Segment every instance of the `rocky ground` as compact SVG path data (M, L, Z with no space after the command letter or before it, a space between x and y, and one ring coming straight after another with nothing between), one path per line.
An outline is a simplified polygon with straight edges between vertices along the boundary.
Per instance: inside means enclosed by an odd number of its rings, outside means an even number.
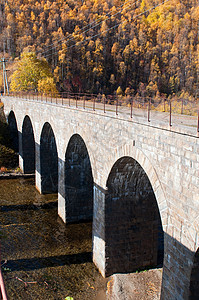
M162 273L162 269L153 269L146 271L137 273L125 274L116 274L110 277L107 286L107 300L159 300L161 291Z

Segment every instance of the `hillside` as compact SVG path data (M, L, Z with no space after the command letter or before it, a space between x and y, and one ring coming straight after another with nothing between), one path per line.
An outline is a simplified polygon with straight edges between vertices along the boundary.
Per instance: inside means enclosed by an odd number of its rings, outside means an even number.
M195 98L198 98L199 76L199 12L198 1L179 0L167 1L163 5L161 0L124 1L118 0L88 0L84 1L60 0L37 1L31 0L1 1L0 12L0 51L2 55L4 47L7 54L7 58L12 61L16 57L24 50L36 51L38 55L46 57L52 68L57 82L57 86L60 91L71 89L76 92L111 93L115 92L120 85L122 92L134 94L138 93L142 96L154 96L160 93L168 96L174 93L178 95L183 94L191 95Z

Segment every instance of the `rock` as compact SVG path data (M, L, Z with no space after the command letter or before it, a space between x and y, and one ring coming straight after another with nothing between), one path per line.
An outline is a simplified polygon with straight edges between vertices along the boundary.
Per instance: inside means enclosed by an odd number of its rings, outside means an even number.
M160 298L161 291L162 273L162 269L153 269L151 270L145 271L137 273L123 274L116 274L111 276L109 281L107 285L107 299L110 300L159 300Z

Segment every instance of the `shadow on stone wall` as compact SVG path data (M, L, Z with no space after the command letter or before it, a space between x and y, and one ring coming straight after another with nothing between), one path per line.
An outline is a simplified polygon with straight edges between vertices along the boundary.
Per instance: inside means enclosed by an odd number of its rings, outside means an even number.
M194 256L193 266L192 269L190 283L190 300L195 300L199 298L199 247L198 249Z
M195 253L189 249L184 245L166 233L164 234L165 246L165 253L163 273L161 300L169 299L184 300L198 300L199 280L198 282L199 274L198 253L195 257L195 263L194 258Z
M18 153L19 151L19 140L18 129L15 115L13 111L11 111L8 117L8 123L10 131L11 140L12 142L12 147L14 151Z
M65 158L65 166L64 170L65 176L65 196L66 208L67 212L66 221L69 222L84 220L92 220L93 214L93 178L90 160L88 152L85 144L83 140L80 135L76 134L70 138L66 151Z
M29 117L27 116L25 116L22 127L22 144L23 164L23 170L24 174L31 174L35 173L35 141L33 129L31 121Z
M164 238L161 220L159 210L153 189L146 173L137 161L130 157L121 157L114 165L108 177L107 184L107 192L105 198L105 230L106 248L105 252L106 260L106 271L107 277L113 273L126 273L145 268L152 267L161 266L163 262L164 244Z
M17 167L18 165L18 148L16 142L17 141L18 143L18 133L16 121L14 114L15 113L11 114L11 116L9 120L10 122L10 126L7 122L6 124L6 119L4 114L2 110L1 112L0 123L0 167L13 168Z
M41 192L45 194L52 193L57 193L58 191L58 154L57 150L56 139L53 131L51 125L47 122L46 122L43 127L41 134L40 141L40 164L41 186Z

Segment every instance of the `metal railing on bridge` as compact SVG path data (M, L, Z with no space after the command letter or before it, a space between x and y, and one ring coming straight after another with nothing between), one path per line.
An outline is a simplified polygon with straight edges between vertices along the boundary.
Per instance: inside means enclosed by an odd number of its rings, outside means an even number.
M136 116L144 117L149 123L153 119L157 119L168 123L170 127L173 125L182 125L195 127L197 130L197 134L199 134L199 101L191 101L187 98L176 98L175 100L162 97L155 98L134 96L127 95L127 96L108 95L83 93L75 93L67 92L46 94L42 93L24 92L16 92L9 95L24 99L25 100L30 100L43 102L76 108L87 109L95 111L100 111L104 113L110 112L115 114L116 116L121 115L126 116L131 119ZM165 114L163 115L158 114L159 111ZM183 114L183 118L179 116ZM191 118L186 117L191 115Z

